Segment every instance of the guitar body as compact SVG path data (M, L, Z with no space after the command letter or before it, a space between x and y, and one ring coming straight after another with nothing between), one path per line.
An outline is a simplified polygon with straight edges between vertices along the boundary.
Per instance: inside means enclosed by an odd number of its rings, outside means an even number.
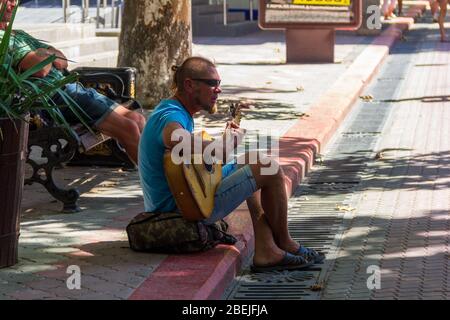
M206 219L210 217L214 207L214 195L222 179L222 165L220 162L210 165L204 163L202 155L192 155L190 163L182 163L178 165L173 162L171 156L171 151L167 151L164 155L164 168L169 187L175 199L175 201L184 218L190 221L194 221ZM241 104L232 104L230 107L230 113L236 123L239 124L241 116L240 110L242 106ZM214 140L204 131L194 134L201 135L202 140L210 141Z
M170 151L166 151L164 155L164 168L166 177L171 191L174 196L177 206L185 218L190 221L195 221L209 218L214 207L214 195L216 190L222 179L222 166L220 163L209 165L204 164L203 160L201 155L197 155L197 158L193 155L190 163L175 164L172 160ZM200 133L203 140L212 140L212 138L204 131Z

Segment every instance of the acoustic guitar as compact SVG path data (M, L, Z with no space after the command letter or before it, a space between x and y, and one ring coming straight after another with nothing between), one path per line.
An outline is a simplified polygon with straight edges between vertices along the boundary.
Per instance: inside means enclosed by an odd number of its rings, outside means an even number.
M190 163L175 164L172 160L170 149L164 153L164 168L169 187L175 199L175 201L184 218L190 221L195 221L209 218L214 208L214 195L219 184L222 178L222 162L213 160L213 164L205 164L202 154L192 155ZM230 113L234 122L239 125L241 117L241 104L237 103L230 106ZM206 141L211 141L214 139L204 131L194 134L199 136Z

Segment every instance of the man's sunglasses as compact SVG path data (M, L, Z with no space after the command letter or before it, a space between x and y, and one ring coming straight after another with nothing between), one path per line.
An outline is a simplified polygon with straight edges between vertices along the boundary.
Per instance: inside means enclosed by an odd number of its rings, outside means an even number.
M211 87L219 87L221 82L221 80L211 79L201 79L197 78L195 79L191 79L193 80L202 82L206 84Z

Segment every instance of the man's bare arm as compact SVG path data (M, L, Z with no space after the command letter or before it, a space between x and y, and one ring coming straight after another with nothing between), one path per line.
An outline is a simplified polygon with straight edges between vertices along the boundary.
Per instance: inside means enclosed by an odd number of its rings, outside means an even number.
M31 68L40 63L46 59L47 59L48 55L43 54L42 50L38 49L39 50L29 52L21 61L18 66L20 71L25 71ZM50 63L45 66L39 71L34 74L33 75L33 76L41 78L43 78L47 76L51 69L52 65L51 63Z
M25 71L33 67L48 58L49 56L54 55L62 59L55 59L53 62L53 66L59 70L67 69L68 65L67 59L61 51L56 49L52 47L50 47L46 49L44 48L40 48L27 54L22 60L19 65L19 70ZM32 75L41 78L47 76L51 69L52 65L50 63L44 67L39 71Z
M178 144L182 141L183 137L189 137L191 144L191 150L194 150L193 146L197 143L201 143L203 148L202 149L212 142L208 141L204 141L198 136L191 133L182 127L179 123L175 122L169 122L163 130L163 140L164 144L168 149L172 149ZM177 135L179 138L176 139Z
M163 130L163 141L165 146L170 150L183 141L183 137L189 139L191 144L190 146L191 154L202 152L209 146L207 153L215 157L225 163L228 159L226 157L231 155L233 151L241 142L245 134L245 130L237 128L227 128L226 130L227 134L213 141L203 140L201 136L192 134L176 122L170 122ZM194 146L198 146L201 145L202 147L196 150Z
M61 59L56 59L53 63L54 66L59 70L63 70L68 68L68 64L66 56L63 53L63 52L53 47L49 47L47 50L49 51L47 52L54 55L57 57L63 58Z

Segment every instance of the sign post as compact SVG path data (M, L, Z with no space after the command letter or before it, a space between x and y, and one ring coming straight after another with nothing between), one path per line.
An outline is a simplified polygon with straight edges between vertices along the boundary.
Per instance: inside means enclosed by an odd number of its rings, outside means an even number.
M361 9L361 0L260 0L259 24L262 29L286 29L286 59L287 63L295 63L334 62L334 55L335 33L335 29L350 30L357 29L361 23L362 12Z

